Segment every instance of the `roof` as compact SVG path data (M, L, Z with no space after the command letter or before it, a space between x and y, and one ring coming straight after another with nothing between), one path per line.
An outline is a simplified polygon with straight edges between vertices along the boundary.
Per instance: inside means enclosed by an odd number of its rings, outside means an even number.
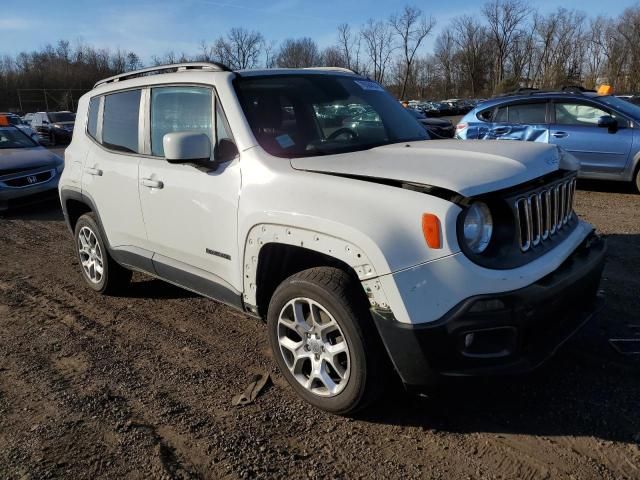
M231 72L236 73L241 76L255 76L287 74L316 73L314 74L340 73L352 75L358 75L356 71L340 67L316 67L289 69L254 69L232 71L226 66L222 64L214 62L188 62L183 63L163 65L127 72L100 80L95 84L93 88L107 84L110 84L130 79L147 76L189 71L222 72Z
M572 98L576 99L585 98L596 98L601 96L594 92L589 91L576 93L571 91L533 91L533 92L517 94L508 94L494 97L482 102L477 106L484 108L509 102L509 103L521 100L530 100L538 98L542 99L555 98Z

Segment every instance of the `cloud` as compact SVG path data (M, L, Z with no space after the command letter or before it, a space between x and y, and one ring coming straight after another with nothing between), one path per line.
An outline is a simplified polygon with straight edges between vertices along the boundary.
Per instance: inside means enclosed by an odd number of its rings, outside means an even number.
M3 18L0 18L0 31L22 31L31 29L35 28L36 24L33 20L24 18L16 17L7 17Z

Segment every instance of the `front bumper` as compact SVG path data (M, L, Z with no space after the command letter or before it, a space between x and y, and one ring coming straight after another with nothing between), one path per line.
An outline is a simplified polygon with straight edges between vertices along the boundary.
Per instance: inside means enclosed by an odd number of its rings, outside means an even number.
M7 187L6 185L0 184L0 211L27 206L33 204L50 200L58 197L58 186L60 175L55 169L52 169L51 178L44 182L32 185L16 188Z
M521 373L534 369L545 361L593 315L600 303L597 292L605 261L606 247L605 241L596 235L591 235L553 272L531 285L511 292L474 296L461 302L437 321L424 324L407 324L396 321L391 311L372 309L374 319L391 360L404 383L409 386L427 385L436 373L448 376L455 376Z

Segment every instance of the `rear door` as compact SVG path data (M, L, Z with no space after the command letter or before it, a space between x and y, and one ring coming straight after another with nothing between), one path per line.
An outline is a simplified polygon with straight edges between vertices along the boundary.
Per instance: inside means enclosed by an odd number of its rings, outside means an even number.
M501 106L497 108L493 117L491 126L485 138L524 140L531 141L547 141L548 122L547 101L542 99L527 101L520 101Z
M629 127L629 122L622 116L602 106L586 101L570 99L558 100L552 103L553 122L550 132L550 142L560 146L577 157L581 165L581 172L587 175L603 173L615 174L622 172L627 163L633 140L633 129ZM597 126L599 117L609 115L617 117L619 128L613 132Z
M87 135L94 140L84 165L82 176L83 191L94 201L104 229L111 247L127 248L134 247L141 248L146 244L146 234L140 207L138 184L138 171L140 160L140 109L141 89L136 89L104 95L98 103L94 102L94 107L99 106L97 126L88 121Z

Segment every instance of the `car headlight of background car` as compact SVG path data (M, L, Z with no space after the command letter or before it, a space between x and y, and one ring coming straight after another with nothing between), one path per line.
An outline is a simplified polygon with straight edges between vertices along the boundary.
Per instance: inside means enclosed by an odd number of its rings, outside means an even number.
M493 219L489 207L483 202L476 201L464 212L463 229L463 239L467 247L472 253L479 254L485 251L489 245L493 232Z

